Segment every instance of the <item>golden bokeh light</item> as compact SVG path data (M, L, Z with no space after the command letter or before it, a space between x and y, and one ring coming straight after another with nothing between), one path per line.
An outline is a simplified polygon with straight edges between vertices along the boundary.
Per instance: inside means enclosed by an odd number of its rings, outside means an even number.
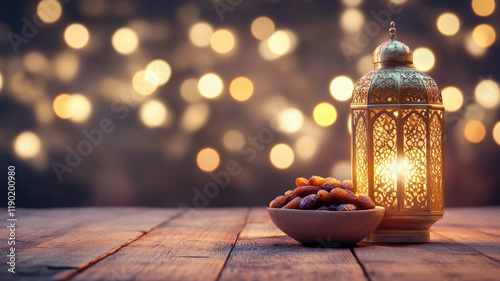
M90 35L86 27L81 24L75 24L77 23L69 25L65 30L64 35L65 42L66 42L69 47L76 49L80 49L86 46L89 40Z
M269 45L269 38L265 40L263 40L259 43L259 47L258 47L260 55L266 60L274 60L280 57L280 56L275 54L270 50Z
M42 145L40 138L34 133L29 131L25 131L16 136L13 142L13 151L19 158L24 159L31 159L39 155L41 151Z
M484 55L486 52L487 48L483 47L480 46L475 43L473 38L472 36L472 32L467 34L466 34L464 38L464 45L469 54L476 57L480 57Z
M150 128L155 128L169 124L168 123L168 112L166 106L161 102L157 100L150 100L142 104L139 111L139 115L140 119L144 125Z
M203 75L198 82L198 89L202 96L211 99L216 97L220 95L223 89L223 83L220 77L216 74L212 73L208 73L208 74Z
M66 106L67 106L66 112L69 112L71 116L70 117L71 121L78 123L82 123L86 121L89 117L92 111L92 106L90 102L84 95L78 94L73 94L70 99Z
M200 101L202 97L198 89L198 80L194 78L189 78L185 80L184 80L180 87L180 93L182 98L188 102L195 102Z
M251 32L252 34L256 39L263 40L269 37L270 35L274 33L275 29L275 25L273 21L270 18L262 16L262 17L257 18L252 22L251 27Z
M62 11L62 7L59 1L53 0L44 0L40 1L37 7L37 15L41 21L45 22L46 23L52 23L56 21L61 17Z
M302 112L299 110L295 108L288 108L281 111L278 116L278 121L277 126L279 130L289 133L293 133L296 132L302 128L304 122L304 118Z
M472 0L471 5L473 10L478 16L485 17L490 15L494 12L495 8L495 1L493 0Z
M201 103L193 103L188 106L182 117L181 122L181 126L184 131L189 132L194 132L198 130L204 126L208 120L210 114L210 110L209 106L205 103L199 102Z
M155 60L154 60L147 65L146 70L146 79L152 84L156 86L163 85L168 82L171 76L172 71L170 66L166 61L159 59Z
M479 46L485 48L490 46L495 42L496 38L496 33L494 29L494 28L489 25L485 24L481 24L477 26L473 30L472 34L472 38L474 42L475 43Z
M494 126L492 131L492 135L495 142L500 146L500 121L498 121Z
M389 1L395 4L403 4L407 2L407 0L391 0Z
M355 7L360 5L363 1L364 0L342 0L343 4L347 6L348 7Z
M450 86L443 89L441 92L444 106L446 111L454 112L461 108L463 104L463 95L461 91L458 88Z
M205 22L198 22L191 27L189 31L189 37L192 44L198 47L205 47L209 45L210 45L210 43L211 37L214 31L212 26L209 24Z
M340 180L351 179L351 165L350 161L339 161L333 165L332 170L332 175L334 175Z
M455 14L446 12L440 15L437 20L436 24L438 29L443 35L450 36L454 35L459 31L460 27L460 21L458 17Z
M1 73L0 74L0 92L2 90L3 84L3 77Z
M138 36L136 32L130 28L125 27L119 29L115 31L112 37L111 42L114 48L117 52L121 54L126 55L133 53L137 48L139 44L139 40Z
M290 52L292 45L291 39L289 35L285 32L281 30L273 33L267 40L268 45L269 49L273 54L277 56L281 56Z
M220 162L220 158L219 154L215 149L211 148L208 147L203 149L198 152L196 159L197 164L199 168L203 171L207 172L211 172L213 171L219 166Z
M59 54L55 57L53 61L54 65L54 71L57 78L63 81L70 81L74 78L78 71L80 62L78 56L70 52L64 52Z
M423 47L421 48L417 48L413 53L414 64L415 68L416 68L421 71L428 71L432 69L434 65L435 61L435 58L433 53L430 49Z
M486 130L485 127L480 121L472 120L467 123L464 129L464 133L465 137L469 142L473 143L477 143L481 142L484 138L486 134Z
M475 89L474 93L476 101L482 106L486 108L494 108L498 106L500 102L500 88L497 82L490 79L484 79L478 83Z
M328 103L321 103L317 105L316 106L313 111L313 117L316 123L321 126L325 127L330 126L335 123L335 122L337 118L337 112L334 106Z
M340 18L340 25L343 31L347 33L355 33L361 31L363 27L365 22L365 18L363 14L360 10L354 8L350 8L345 10L342 14Z
M372 61L372 54L369 54L362 57L357 61L356 66L357 71L359 75L364 75L370 71L373 70L374 67Z
M140 70L133 76L132 83L133 88L138 95L143 95L143 96L152 94L157 88L157 86L151 83L149 79L147 79L146 75L146 71L142 70Z
M341 101L345 101L350 99L352 95L352 92L354 88L354 84L353 82L349 77L345 76L338 76L331 81L329 89L331 94L336 100Z
M252 95L254 90L254 86L251 80L245 77L236 77L230 84L229 90L232 97L234 99L241 102L246 101L251 98Z
M316 152L317 148L317 144L315 139L309 136L302 136L296 140L294 144L294 149L298 157L305 160L311 158Z
M285 144L281 143L276 145L271 149L270 154L270 160L273 166L274 166L279 169L285 169L289 167L293 164L294 158L294 153L291 147Z
M225 54L229 52L234 49L235 43L235 39L233 35L229 30L223 29L219 29L212 34L210 38L210 44L213 50L218 53L223 54Z
M231 151L238 151L242 145L245 141L243 134L240 131L236 130L229 130L224 134L223 139L223 143L225 148Z
M65 119L71 118L72 114L72 112L68 109L70 109L69 105L71 101L72 97L71 95L67 94L60 94L54 99L53 104L54 113L60 118Z
M27 53L23 58L23 67L29 72L36 74L46 74L49 70L49 63L45 56L39 52L34 51Z

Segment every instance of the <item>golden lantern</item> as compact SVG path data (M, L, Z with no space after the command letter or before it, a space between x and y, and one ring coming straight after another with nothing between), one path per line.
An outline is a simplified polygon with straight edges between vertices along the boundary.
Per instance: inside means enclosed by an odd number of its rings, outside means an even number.
M386 207L385 215L378 229L366 238L369 242L418 243L430 241L429 228L443 216L443 138L444 132L442 96L436 83L430 76L416 70L413 65L413 55L408 46L396 40L395 22L391 22L390 39L377 47L373 54L374 70L368 73L358 80L354 88L351 106L352 134L352 177L356 191L370 196L377 206Z

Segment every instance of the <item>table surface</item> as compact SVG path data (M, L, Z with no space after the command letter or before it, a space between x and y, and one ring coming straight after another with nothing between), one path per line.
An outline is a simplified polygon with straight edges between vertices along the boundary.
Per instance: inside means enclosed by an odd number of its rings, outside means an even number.
M132 207L118 208L90 208L31 209L16 209L16 256L15 274L9 273L6 254L10 247L7 242L10 232L5 226L0 231L1 243L0 280L351 280L500 280L500 207L456 208L446 208L444 218L431 228L431 243L406 245L376 244L361 242L354 248L338 248L304 247L287 236L275 227L268 216L265 208L211 208L182 212L178 209ZM7 226L7 216L1 217Z

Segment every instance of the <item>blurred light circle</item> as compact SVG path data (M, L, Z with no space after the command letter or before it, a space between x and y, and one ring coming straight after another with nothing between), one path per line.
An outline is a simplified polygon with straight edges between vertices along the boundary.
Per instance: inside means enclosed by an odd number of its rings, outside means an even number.
M486 130L484 126L480 121L472 120L467 123L465 127L464 132L465 137L469 142L473 143L477 143L481 142L484 138L486 134Z
M289 146L285 144L281 143L276 145L271 149L270 154L270 160L273 166L274 165L276 168L281 169L285 169L291 166L294 160L294 153L290 146Z
M55 57L53 61L54 65L54 71L57 78L63 81L69 81L73 79L77 73L79 68L79 57L74 54L70 52L64 52L59 54Z
M449 86L443 89L441 92L443 100L443 104L445 108L446 111L450 111L451 112L456 111L461 108L461 107L463 103L463 95L461 91L458 88Z
M62 7L59 1L53 0L44 0L40 1L37 7L37 14L41 21L45 22L46 23L52 23L58 20L60 17L62 13Z
M280 56L275 54L270 50L269 45L269 41L267 38L266 40L262 40L259 44L259 47L258 47L260 55L266 60L274 60L280 57Z
M466 49L469 53L471 55L477 57L483 56L486 52L487 49L476 44L472 36L472 33L468 33L467 35L466 33L464 40L464 44Z
M428 71L432 69L434 65L435 61L435 58L433 53L430 49L423 47L421 48L417 48L413 53L414 64L417 69L421 71Z
M39 52L33 51L28 53L23 57L23 67L28 71L32 73L39 74L45 74L49 72L49 63L45 56Z
M14 139L13 146L14 153L21 159L30 159L36 157L41 151L42 144L40 139L37 135L29 131L25 131L21 133Z
M92 111L92 106L90 102L84 95L78 94L72 94L71 98L67 104L67 112L71 112L71 116L70 118L73 122L77 123L81 123L87 120L89 117Z
M211 172L213 171L219 166L220 162L220 158L219 154L215 149L211 148L204 148L198 152L196 160L198 167L203 171L207 172Z
M85 47L87 44L89 40L89 33L86 27L81 24L76 24L76 23L68 26L65 30L64 34L64 38L68 46L69 46L75 49L79 49Z
M236 130L229 130L224 134L223 139L223 143L226 148L231 151L238 151L243 143L245 142L244 136L243 135L240 131Z
M344 76L338 76L331 81L330 86L330 92L333 97L337 100L340 101L345 101L350 99L352 95L352 92L354 88L354 84L352 80L348 77Z
M458 17L455 14L451 13L443 13L438 17L437 22L437 27L439 31L443 34L447 36L451 36L456 34L459 31L460 27L460 21Z
M313 111L313 117L316 123L321 126L325 127L330 126L336 121L337 117L337 112L334 106L328 103L321 103L317 105L316 106Z
M496 38L496 33L494 29L490 25L484 24L480 24L474 28L472 35L473 40L478 46L483 47L485 48L490 46L495 42Z
M493 0L472 0L471 5L474 12L475 13L479 16L485 17L490 15L491 14L492 14L495 9L495 1Z
M188 106L182 117L181 122L181 126L184 131L190 132L194 132L198 130L203 127L206 123L209 117L210 113L210 109L208 105L204 103L200 102L201 103L193 103Z
M223 89L223 83L220 77L216 74L212 73L208 73L208 74L203 75L198 82L198 89L202 96L203 96L207 98L214 98L220 95Z
M262 17L257 18L252 22L251 27L251 32L252 34L256 39L263 40L269 37L275 30L275 25L273 21L269 18L264 16Z
M205 22L198 22L191 27L189 31L189 37L192 44L198 47L205 47L209 45L210 43L211 37L214 31L212 27L212 26Z
M157 100L150 100L142 104L139 111L139 115L140 119L144 125L150 128L154 128L162 126L167 124L167 120L168 114L167 109L163 103Z
M54 112L59 118L66 119L71 118L72 114L72 112L68 109L70 109L69 105L71 101L72 97L71 95L67 94L60 94L54 99L53 106Z
M282 31L275 31L268 39L268 46L270 51L275 55L279 56L283 55L287 53L291 50L291 40L289 36L286 32Z
M196 102L200 100L202 96L201 96L199 91L198 88L198 80L194 78L189 78L185 80L184 80L181 85L180 87L180 91L182 98L188 102Z
M498 121L494 126L492 133L494 139L496 143L500 146L500 121Z
M355 7L360 5L363 0L342 0L343 4L349 7Z
M149 81L152 84L156 86L163 85L168 82L171 76L171 67L166 61L158 59L154 60L147 65L146 70L146 77Z
M147 79L146 75L146 71L142 70L140 71L139 71L133 76L132 81L132 85L135 91L140 95L149 95L153 93L157 88L157 86L151 83L149 79Z
M130 28L125 27L117 30L114 33L111 40L113 46L116 51L121 54L126 55L133 53L137 48L139 44L139 39L136 32Z
M479 82L476 87L474 92L476 101L482 106L486 108L494 108L498 106L500 102L500 88L498 83L490 79L486 79Z
M278 120L278 128L283 131L285 132L292 133L296 132L302 128L304 121L303 115L301 111L295 108L289 108L283 110L279 113Z
M294 150L295 150L298 157L302 159L310 159L315 153L317 149L317 144L315 139L309 136L300 136L302 137L298 138L294 144Z
M332 169L332 175L333 175L340 180L350 179L351 177L351 165L349 161L340 161L336 163L335 163Z
M230 52L234 47L235 45L235 39L232 33L229 31L225 29L219 29L212 34L210 40L210 44L213 50L218 53L223 54Z
M370 54L364 56L359 59L356 65L356 69L357 69L359 75L364 75L370 71L373 70L374 67L372 61L372 55Z
M391 0L389 1L395 4L403 4L407 2L407 0Z
M250 99L253 93L254 89L253 82L252 84L251 80L245 77L237 77L230 83L230 87L229 88L231 96L236 100L242 102L247 100Z
M364 16L360 10L353 8L349 8L343 12L340 18L340 27L341 25L343 31L347 33L355 33L361 31L364 25L365 20Z
M0 74L0 92L2 90L3 84L3 77L1 73Z

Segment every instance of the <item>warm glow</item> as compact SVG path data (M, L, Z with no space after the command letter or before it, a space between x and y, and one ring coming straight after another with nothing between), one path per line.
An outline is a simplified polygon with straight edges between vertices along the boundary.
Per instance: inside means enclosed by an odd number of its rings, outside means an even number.
M203 96L207 98L214 98L220 95L223 89L223 83L220 77L216 74L212 73L208 73L208 74L203 75L198 82L198 89L202 96Z
M407 0L391 0L389 1L395 4L403 4L407 2Z
M276 168L281 169L285 169L291 166L294 160L294 153L292 149L288 145L281 143L276 145L271 149L270 154L270 160L271 162Z
M356 65L356 69L357 69L359 75L364 75L370 71L374 68L372 61L372 55L370 54L364 56L359 59Z
M0 92L2 90L3 84L3 77L1 73L0 74Z
M270 18L266 17L259 17L254 20L251 25L251 32L254 37L260 40L262 40L268 38L275 30L275 25L273 21Z
M136 73L133 77L132 81L132 85L135 91L140 95L149 95L153 93L157 88L157 86L151 83L149 79L147 79L146 75L146 71L142 70Z
M71 111L68 109L70 109L69 105L71 101L72 97L71 95L67 94L61 94L55 98L53 104L54 113L59 117L64 119L68 119L69 118L73 115Z
M192 44L198 47L205 47L209 45L210 43L210 39L213 33L213 29L212 26L205 22L198 22L191 27L189 33L189 37Z
M338 76L331 81L330 86L330 92L331 94L336 100L341 101L345 101L350 99L354 88L354 84L352 80L348 77L344 76Z
M26 131L21 133L14 139L13 146L14 153L21 159L30 159L36 157L40 153L42 145L39 137L32 132Z
M278 119L278 123L277 125L279 129L285 132L291 133L296 132L302 128L304 120L303 115L301 111L295 108L290 108L282 110L279 114Z
M441 92L444 106L446 111L448 111L452 112L457 110L460 109L463 103L463 95L461 91L458 88L454 87L445 87Z
M330 126L336 121L337 117L337 112L334 106L330 104L326 103L319 103L314 109L313 113L313 117L316 123L321 126L325 127Z
M235 39L233 35L230 31L223 29L219 29L212 34L210 40L210 44L213 50L217 52L217 53L224 54L229 52L234 48L235 44Z
M199 92L198 89L198 80L194 78L187 78L189 79L184 80L180 87L180 91L182 98L188 102L195 102L199 101L202 97Z
M164 104L159 101L155 100L151 100L146 102L140 107L139 114L140 119L144 125L148 127L153 128L159 127L167 124L168 113L166 108Z
M64 33L64 38L68 46L69 46L75 49L79 49L85 47L87 44L89 40L89 33L86 27L80 24L70 24L66 29Z
M486 130L483 124L479 121L472 120L474 121L469 121L466 125L464 131L465 138L469 141L473 143L477 143L481 142L484 138L486 134Z
M417 48L413 53L414 64L415 68L416 68L421 71L428 71L432 69L434 65L435 61L435 58L433 53L430 49L426 48Z
M210 109L208 105L204 103L200 102L201 103L194 103L189 105L183 115L181 121L181 126L184 131L191 132L197 131L205 125L209 117L210 113Z
M169 64L165 61L160 59L158 59L149 63L146 68L146 79L152 84L156 86L163 85L168 82L171 76L171 68Z
M40 52L32 51L34 52L30 52L23 57L23 67L28 71L32 73L39 74L46 74L49 70L49 63L48 61L43 54L39 53Z
M443 13L438 17L437 22L437 27L439 31L443 34L447 36L451 36L456 34L459 31L460 27L460 21L458 17L455 14L451 13Z
M77 73L79 68L79 57L74 54L70 52L64 52L54 57L54 68L55 74L60 80L65 81L69 81L73 79Z
M342 14L340 18L340 27L341 25L343 31L347 33L355 33L361 31L364 25L365 21L365 20L364 16L360 10L352 8L345 10Z
M135 31L130 28L119 28L113 35L111 41L114 48L117 52L121 54L126 55L133 53L137 49L139 42L138 36Z
M360 5L363 0L342 0L343 4L349 7L355 7Z
M466 49L472 56L479 57L485 54L487 49L483 47L477 45L474 41L472 35L472 33L468 33L467 35L466 33L464 40L464 44Z
M352 118L350 113L347 121L347 129L350 135L352 135Z
M242 102L247 100L252 96L254 89L253 83L248 78L244 77L239 77L234 79L231 83L229 88L231 96L236 100Z
M217 168L220 163L220 157L217 151L212 148L204 148L198 152L196 160L197 162L198 167L203 171L207 172L211 172L215 170Z
M495 1L493 0L472 0L471 4L474 12L475 13L479 16L485 17L490 15L491 14L492 14L495 9Z
M498 121L494 126L492 133L494 139L496 143L500 146L500 121Z
M480 24L474 28L472 35L473 41L479 46L485 48L490 46L495 42L496 38L496 33L494 29L490 25L484 24Z
M84 95L78 94L74 94L69 101L66 106L67 106L66 112L70 112L68 113L71 114L70 118L73 122L78 123L82 123L86 121L89 117L92 111L92 106L90 102Z
M236 130L229 130L224 134L223 139L223 143L226 148L231 151L238 151L243 143L245 142L243 134L240 131Z
M351 179L351 165L350 161L337 161L332 168L332 175L333 175L338 179L340 180Z
M53 0L44 0L40 2L39 3L37 7L37 14L41 21L45 22L46 23L52 23L58 20L60 17L62 13L62 7L59 1Z
M34 110L37 121L42 124L47 124L53 121L54 115L51 102L50 101L46 99L42 99L36 103Z
M486 108L494 108L498 106L500 102L500 88L498 83L490 79L486 79L479 82L476 87L474 92L476 101L482 106Z
M269 45L269 39L268 39L261 41L259 44L259 52L263 59L264 58L266 60L274 60L278 58L279 56L275 54L270 50Z
M301 136L294 144L294 149L297 154L298 157L302 159L310 159L315 153L317 149L317 144L315 139L309 136Z
M267 42L268 44L269 50L275 55L280 56L285 54L289 52L291 49L292 44L289 35L285 32L280 30L275 32L269 37Z

